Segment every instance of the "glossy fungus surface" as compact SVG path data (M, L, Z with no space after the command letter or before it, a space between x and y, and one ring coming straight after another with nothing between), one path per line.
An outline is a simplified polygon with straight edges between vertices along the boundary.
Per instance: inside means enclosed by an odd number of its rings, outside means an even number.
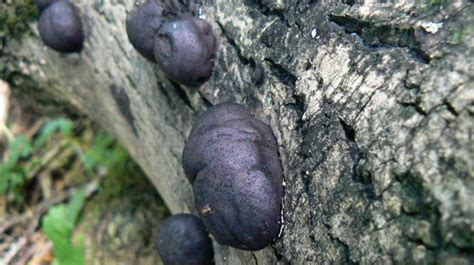
M271 243L278 236L280 225L281 203L283 193L282 180L282 170L278 154L278 145L270 127L255 117L243 106L232 103L222 103L211 108L203 114L193 127L183 152L183 167L186 175L193 184L193 188L196 207L206 227L220 243L246 250L259 250Z
M182 19L164 23L160 28L155 43L154 51L156 60L169 79L179 83L190 86L198 86L208 80L212 73L213 63L212 59L215 48L215 39L210 25L205 21L201 19L192 17L183 17Z
M78 8L73 4L69 2L60 1L52 4L44 10L40 17L39 24L39 32L41 38L46 45L57 51L65 53L82 51L84 39L84 34Z
M187 214L180 214L169 217L163 224L160 229L157 246L160 255L164 263L168 265L200 265L213 264L213 255L212 242L201 220L193 215Z
M154 49L155 35L162 22L162 15L163 9L159 4L152 0L148 0L135 6L135 8L127 15L126 26L127 34L130 42L140 54L149 60L155 62Z

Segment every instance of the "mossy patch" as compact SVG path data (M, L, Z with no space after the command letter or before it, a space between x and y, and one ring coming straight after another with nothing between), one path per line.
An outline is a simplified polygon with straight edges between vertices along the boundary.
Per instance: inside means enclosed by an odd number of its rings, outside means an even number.
M0 2L0 38L19 38L25 33L29 31L28 27L28 23L33 20L38 18L39 12L36 6L34 5L33 0L15 0L13 1L8 1L7 3L4 1Z
M472 36L472 33L474 33L474 27L466 26L464 26L461 30L453 32L451 39L449 41L450 44L457 45L462 43L470 39L469 36L473 37Z
M426 5L430 7L437 6L441 6L445 4L445 0L427 0L426 3Z
M22 36L30 31L28 24L31 21L37 19L39 12L32 0L16 0L12 1L1 1L0 4L0 79L8 79L9 72L7 69L12 59L5 53L5 48L9 40L14 39L20 39Z

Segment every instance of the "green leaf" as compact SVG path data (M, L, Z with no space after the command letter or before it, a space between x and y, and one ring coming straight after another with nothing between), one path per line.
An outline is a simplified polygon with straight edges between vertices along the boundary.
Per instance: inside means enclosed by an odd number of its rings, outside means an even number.
M85 195L85 191L82 189L76 193L69 203L67 209L67 213L66 211L68 221L73 224L76 224L79 214L84 204L86 196Z
M83 239L77 240L79 241L75 246L72 242L72 235L80 212L85 202L85 192L82 190L75 194L68 204L61 204L51 208L43 219L43 230L49 239L53 242L55 257L56 257L55 264L62 265L85 265L85 252Z
M73 122L70 120L62 118L54 120L48 122L42 129L39 136L34 145L35 150L37 150L46 144L56 132L58 132L63 135L68 136L72 135L73 130L74 126Z
M111 165L111 161L115 161L115 157L116 155L113 148L111 146L115 141L112 135L104 133L98 136L94 141L89 150L85 151L84 160L83 162L86 169L91 170L95 167L100 165L109 169Z
M5 167L4 165L0 165L0 195L4 194L10 189L14 191L16 191L16 189L24 184L26 180L25 176L21 170L22 169L16 170L16 168L14 167ZM22 197L18 194L14 193L15 197Z
M26 157L31 154L32 150L33 151L30 139L23 135L19 135L13 142L11 142L9 147L10 153L9 157L5 164L6 164L13 167L13 166L17 164L20 159Z
M9 176L8 174L10 173L8 167L4 165L0 165L0 195L1 195L5 194L8 188Z
M10 153L8 157L4 163L0 165L0 195L6 193L10 189L14 190L18 187L23 185L26 180L24 169L21 165L20 160L29 156L33 152L31 141L25 135L19 135L15 140L10 143L9 148ZM20 197L19 194L15 194L14 193L15 197Z

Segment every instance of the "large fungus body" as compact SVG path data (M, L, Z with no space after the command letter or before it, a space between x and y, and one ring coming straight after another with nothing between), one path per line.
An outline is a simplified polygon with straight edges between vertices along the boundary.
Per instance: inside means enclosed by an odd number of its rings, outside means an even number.
M84 34L78 8L72 3L64 1L56 1L49 5L41 14L39 22L39 32L41 38L46 45L57 51L65 53L75 52L79 52L83 49Z
M193 215L187 214L179 214L170 217L163 223L160 229L157 246L159 254L166 265L204 265L213 264L213 253L212 242L201 220Z
M232 103L223 103L209 109L194 125L183 152L183 165L186 175L193 184L193 188L196 207L205 225L211 233L220 243L246 250L259 250L271 243L278 236L280 225L281 201L283 192L282 183L282 170L278 154L278 145L270 127L255 117L243 106Z

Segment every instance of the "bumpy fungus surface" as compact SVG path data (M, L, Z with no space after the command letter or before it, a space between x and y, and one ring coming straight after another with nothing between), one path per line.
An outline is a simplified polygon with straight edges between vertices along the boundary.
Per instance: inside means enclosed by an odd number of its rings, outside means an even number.
M162 225L159 234L157 247L160 255L164 263L168 265L200 265L213 264L213 253L212 242L201 220L193 215L187 214L180 214L169 217Z
M234 247L246 250L259 250L271 243L278 235L280 224L281 201L283 192L282 183L282 170L278 154L278 148L276 140L270 127L250 114L246 108L240 105L232 103L224 103L213 107L203 114L194 126L183 151L183 166L186 175L193 184L193 188L196 207L204 223L213 236L221 243Z
M154 49L155 35L162 22L162 15L163 9L157 2L148 0L149 1L139 4L127 15L126 28L129 40L134 47L139 53L150 61L155 62Z
M212 73L213 63L212 59L215 48L215 39L210 25L204 20L192 17L184 17L178 20L164 23L160 28L156 38L154 51L156 60L159 64L161 68L170 79L176 82L191 86L198 86L208 80Z
M41 12L43 11L49 6L53 3L61 1L68 1L66 0L34 0L35 5L36 5Z
M84 35L78 8L73 3L60 1L52 4L44 10L40 17L39 24L39 30L40 36L44 43L55 50L63 53L78 52L83 49Z

